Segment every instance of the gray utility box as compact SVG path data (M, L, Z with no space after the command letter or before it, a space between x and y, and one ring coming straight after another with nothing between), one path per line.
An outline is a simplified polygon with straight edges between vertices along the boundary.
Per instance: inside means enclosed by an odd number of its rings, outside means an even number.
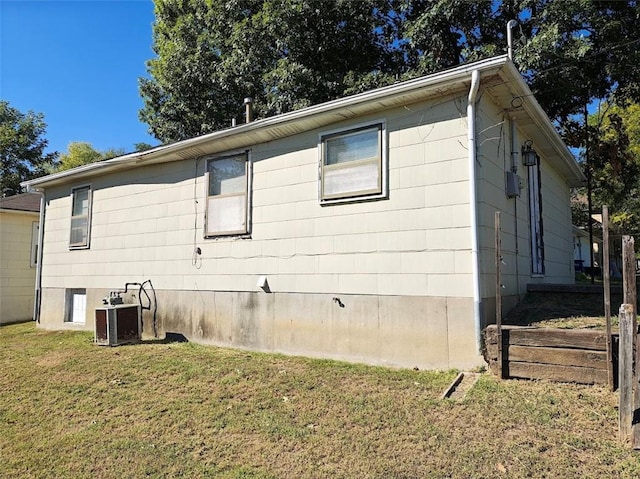
M99 345L114 346L122 344L139 342L141 338L141 313L139 305L125 304L107 306L95 309L95 343Z

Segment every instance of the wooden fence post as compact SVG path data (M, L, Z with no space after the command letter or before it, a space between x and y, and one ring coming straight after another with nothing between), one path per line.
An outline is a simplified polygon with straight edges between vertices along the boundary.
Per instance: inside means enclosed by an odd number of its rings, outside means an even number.
M631 444L634 449L640 449L640 386L639 382L640 376L638 369L640 356L638 347L640 343L638 337L637 314L636 267L634 239L631 235L622 237L623 269L623 301L627 307L625 313L630 316L630 336L625 347L631 351L630 365L625 364L625 370L620 376L624 374L626 378L631 377L631 392L630 407L625 405L625 413L630 414L630 418L625 419L628 424ZM622 355L622 322L621 324L620 350ZM623 406L621 389L620 409ZM623 364L619 364L620 372ZM629 400L625 395L625 401Z
M611 391L614 391L614 375L612 347L611 316L610 280L609 245L609 219L608 206L603 205L602 210L603 247L603 281L604 303L604 308L606 323L606 342L607 362L608 384Z
M502 261L501 248L501 236L500 232L501 228L500 217L500 211L495 211L495 255L496 277L495 293L496 297L496 320L497 338L498 356L497 360L499 371L499 378L504 379L503 343L502 330L502 319L501 282L501 265Z
M635 333L633 329L634 317L634 313L632 305L628 304L621 304L619 311L619 378L618 382L619 396L619 433L621 442L626 442L631 439L633 415L633 354Z
M626 235L622 237L623 270L623 295L624 293L623 303L632 305L634 312L637 313L636 273L636 267L634 241L634 237Z

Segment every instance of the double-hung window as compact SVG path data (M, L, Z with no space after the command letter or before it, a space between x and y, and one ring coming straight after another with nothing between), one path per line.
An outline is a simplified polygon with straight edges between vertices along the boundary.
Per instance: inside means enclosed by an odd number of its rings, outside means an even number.
M89 185L72 189L71 198L72 196L72 210L70 236L70 248L75 249L88 248L90 239L91 206L92 198L91 189Z
M386 147L384 122L377 122L372 124L362 125L349 130L336 131L320 135L319 147L320 151L320 203L328 203L352 200L360 200L386 197Z
M207 160L208 191L206 221L206 236L249 234L249 196L250 166L247 152L241 154Z

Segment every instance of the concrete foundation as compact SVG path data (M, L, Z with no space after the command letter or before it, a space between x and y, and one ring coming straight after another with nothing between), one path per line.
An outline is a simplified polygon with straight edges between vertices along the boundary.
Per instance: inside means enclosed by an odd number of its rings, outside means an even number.
M193 342L219 346L341 360L377 365L426 369L473 368L484 364L482 356L477 353L473 315L473 300L469 298L403 296L343 295L246 292L181 291L156 291L157 311L154 319L152 311L143 311L143 337L152 338L154 322L160 339L168 333L180 333ZM108 290L86 289L87 305L85 324L68 322L68 294L64 288L44 288L40 326L47 329L94 329L94 309L101 306ZM125 302L136 301L133 297L128 297Z

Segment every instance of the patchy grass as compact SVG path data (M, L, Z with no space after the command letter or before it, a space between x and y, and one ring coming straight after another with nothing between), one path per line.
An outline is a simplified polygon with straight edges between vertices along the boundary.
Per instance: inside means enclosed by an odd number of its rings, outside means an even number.
M150 343L112 348L94 346L89 333L42 331L31 323L0 327L0 451L0 478L113 478L132 477L301 478L507 478L606 477L633 478L640 477L640 456L617 443L617 395L602 388L542 382L502 381L484 374L463 399L458 401L437 399L457 373L398 370L199 346L188 343Z
M505 324L522 325L529 325L543 327L576 329L574 328L605 329L606 323L604 315L604 303L602 294L574 293L548 293L537 292L528 294L507 316L504 321ZM613 295L611 301L611 313L612 325L616 330L618 326L617 314L621 301L619 295Z

